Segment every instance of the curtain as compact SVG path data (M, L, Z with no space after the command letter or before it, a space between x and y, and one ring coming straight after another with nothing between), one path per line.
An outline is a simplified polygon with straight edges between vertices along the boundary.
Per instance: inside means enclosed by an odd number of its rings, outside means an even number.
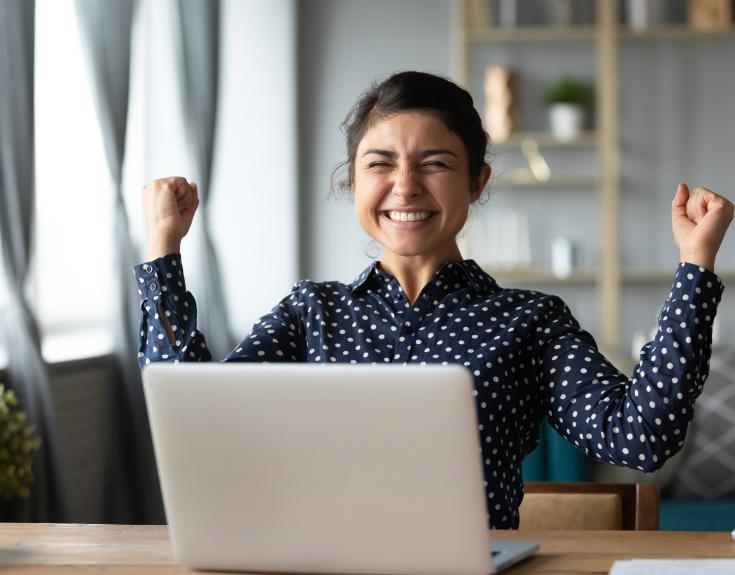
M0 318L0 330L8 351L7 383L16 393L23 409L42 440L42 446L36 453L33 460L35 478L29 498L18 505L19 514L15 519L23 521L64 521L67 515L64 482L59 458L57 433L48 377L41 352L39 330L24 293L30 262L34 206L34 34L35 2L31 0L1 0L0 5L0 241L4 268L8 281L10 304Z
M229 330L224 293L221 282L221 272L211 234L209 211L212 196L210 187L213 161L218 92L219 70L220 0L203 1L199 0L179 0L179 9L181 28L181 71L184 111L191 136L192 153L200 197L200 207L197 217L201 225L203 250L199 272L207 280L201 283L201 291L197 294L198 306L198 322L207 339L208 345L215 358L222 358L232 349L234 342Z
M137 337L140 308L131 268L136 262L122 190L122 178L127 124L130 71L131 37L135 0L77 0L77 13L83 45L91 73L95 102L115 197L115 260L117 264L118 301L114 353L118 376L115 448L111 450L108 506L105 514L108 522L163 523L165 519L156 469L137 356Z

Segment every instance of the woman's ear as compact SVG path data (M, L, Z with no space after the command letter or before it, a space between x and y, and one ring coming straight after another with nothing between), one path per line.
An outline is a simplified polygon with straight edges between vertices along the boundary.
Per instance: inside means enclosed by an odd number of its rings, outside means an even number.
M482 193L490 178L491 174L491 167L487 164L483 164L481 168L480 172L478 176L474 182L471 193L471 204L478 200Z

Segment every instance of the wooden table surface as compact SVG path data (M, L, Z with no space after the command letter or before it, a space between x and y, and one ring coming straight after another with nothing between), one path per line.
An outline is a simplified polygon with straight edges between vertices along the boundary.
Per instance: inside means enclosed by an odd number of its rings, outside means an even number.
M191 570L175 564L172 557L167 527L161 526L48 524L0 524L0 574L89 574L93 573L120 574L192 574ZM598 531L516 532L504 531L493 535L500 539L529 539L539 542L542 548L532 557L506 572L510 575L527 574L607 574L615 559L649 558L735 558L735 544L728 533L719 532Z

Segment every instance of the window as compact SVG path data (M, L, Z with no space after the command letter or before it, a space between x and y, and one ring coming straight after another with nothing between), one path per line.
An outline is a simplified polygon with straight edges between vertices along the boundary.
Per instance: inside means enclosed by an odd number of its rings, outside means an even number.
M49 361L73 355L72 346L83 356L109 350L109 327L117 296L113 292L113 191L87 69L79 36L74 0L38 0L36 6L35 102L36 108L36 207L35 243L31 297L44 338L44 354ZM96 348L79 349L91 345Z

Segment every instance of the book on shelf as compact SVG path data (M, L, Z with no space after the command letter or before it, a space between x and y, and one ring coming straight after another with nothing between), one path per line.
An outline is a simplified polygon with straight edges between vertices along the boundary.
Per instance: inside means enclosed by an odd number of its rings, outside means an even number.
M490 4L488 0L465 0L467 22L471 28L485 28L489 26L491 21L490 14Z

